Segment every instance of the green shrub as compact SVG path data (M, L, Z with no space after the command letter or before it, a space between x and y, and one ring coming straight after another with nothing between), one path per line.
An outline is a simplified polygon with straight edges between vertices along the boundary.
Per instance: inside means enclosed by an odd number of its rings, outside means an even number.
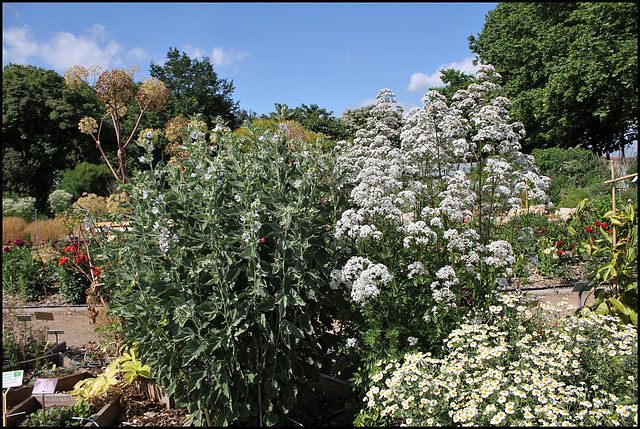
M109 195L112 188L112 182L114 182L114 178L108 166L104 164L94 164L86 162L80 162L73 169L65 170L62 174L61 180L57 187L58 190L62 190L72 194L74 199L78 199L85 193L103 196Z
M50 276L50 269L45 269L45 267L32 256L32 247L27 243L22 240L18 240L9 244L3 248L2 267L3 289L9 293L14 294L18 294L29 300L36 299L44 293L44 280Z
M540 173L553 179L547 193L555 205L562 207L575 207L576 202L586 197L592 198L605 189L601 183L611 178L606 163L596 155L590 151L576 147L569 149L555 148L535 149L531 152L535 159L535 163L540 169ZM580 195L571 195L577 191ZM583 192L588 194L581 198Z
M4 197L2 199L3 213L3 217L18 217L28 223L35 215L35 198L31 197L20 197L14 196Z
M131 195L127 232L110 231L110 240L101 240L100 265L113 261L114 273L102 281L113 297L109 315L122 316L126 324L122 332L126 345L135 345L141 360L150 364L152 377L193 414L196 426L211 418L211 424L224 425L235 421L254 422L262 417L266 425L284 423L283 415L303 410L310 397L308 380L315 380L329 344L323 336L328 330L339 298L329 286L328 226L334 223L331 195L334 188L329 161L314 147L300 143L300 150L290 151L289 141L280 128L258 132L250 128L247 138L214 131L213 147L196 125L190 125L184 155L174 164L160 165L133 177L125 188ZM235 150L241 147L251 148L245 152ZM151 166L151 155L144 155Z
M52 210L54 214L58 215L68 209L71 205L73 201L73 195L70 193L63 190L54 190L49 196L48 200Z

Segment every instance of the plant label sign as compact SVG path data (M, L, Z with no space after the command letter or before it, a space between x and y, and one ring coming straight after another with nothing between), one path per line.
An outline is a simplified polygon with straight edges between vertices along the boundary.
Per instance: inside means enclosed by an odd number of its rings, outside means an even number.
M24 372L23 370L13 371L3 372L2 387L7 388L20 386L22 385Z
M51 394L55 392L55 389L58 379L54 378L40 378L36 380L32 390L32 394Z

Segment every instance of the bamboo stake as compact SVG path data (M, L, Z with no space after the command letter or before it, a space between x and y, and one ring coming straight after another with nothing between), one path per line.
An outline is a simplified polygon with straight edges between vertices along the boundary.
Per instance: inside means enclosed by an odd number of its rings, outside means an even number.
M615 217L616 213L616 182L614 166L614 160L610 159L611 170L613 186L612 187L612 204L613 214ZM613 249L615 252L616 242L617 242L616 235L616 227L614 223L613 228Z

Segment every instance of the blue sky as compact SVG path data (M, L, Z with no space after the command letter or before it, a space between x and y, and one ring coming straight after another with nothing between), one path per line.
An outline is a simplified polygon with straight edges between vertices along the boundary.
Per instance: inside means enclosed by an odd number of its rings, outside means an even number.
M474 73L467 37L481 32L487 12L497 7L497 3L12 3L3 3L3 65L14 63L51 69L62 75L73 65L91 66L98 63L103 69L122 68L137 65L141 71L136 80L149 78L149 63L162 64L170 47L176 48L193 58L209 56L219 77L232 80L235 88L233 99L240 102L240 107L261 114L274 111L274 103L282 103L292 107L315 104L339 117L344 110L372 103L381 88L390 88L406 112L413 106L422 106L421 99L429 87L441 85L438 69L456 68L469 73Z

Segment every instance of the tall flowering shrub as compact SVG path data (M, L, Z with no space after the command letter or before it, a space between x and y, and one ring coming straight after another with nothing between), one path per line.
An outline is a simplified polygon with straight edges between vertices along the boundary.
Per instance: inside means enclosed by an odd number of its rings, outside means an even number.
M327 347L324 337L340 297L329 286L328 234L334 221L333 172L331 161L311 145L300 143L300 150L291 151L284 123L274 129L248 129L247 136L233 136L216 126L209 141L196 123L190 122L179 157L170 163L151 164L151 154L143 155L150 168L133 177L126 187L132 197L123 232L110 228L108 239L102 240L102 258L113 262L111 314L121 317L125 345L134 345L142 360L150 365L153 378L194 415L195 424L225 425L233 421L270 424L284 423L283 416L293 410L300 411L310 396L308 381L316 378ZM141 140L139 144L149 150L148 142Z
M332 286L345 292L352 302L352 324L345 323L349 346L358 348L358 355L370 364L382 353L393 355L414 346L434 348L472 307L489 308L491 291L506 286L514 274L510 266L516 261L508 241L495 239L497 212L521 207L526 192L530 201L549 201L544 192L549 179L540 176L532 158L520 152L520 139L525 135L522 124L512 121L508 115L510 100L500 96L499 76L490 65L478 71L477 82L456 93L451 104L447 105L445 97L433 90L423 97L424 108L411 109L402 125L394 114L395 96L387 89L380 91L365 128L358 131L353 143L339 142L337 168L346 171L345 180L342 184L349 195L350 206L336 223L335 237L342 252L339 264L332 272ZM469 174L458 167L469 161L472 167Z

